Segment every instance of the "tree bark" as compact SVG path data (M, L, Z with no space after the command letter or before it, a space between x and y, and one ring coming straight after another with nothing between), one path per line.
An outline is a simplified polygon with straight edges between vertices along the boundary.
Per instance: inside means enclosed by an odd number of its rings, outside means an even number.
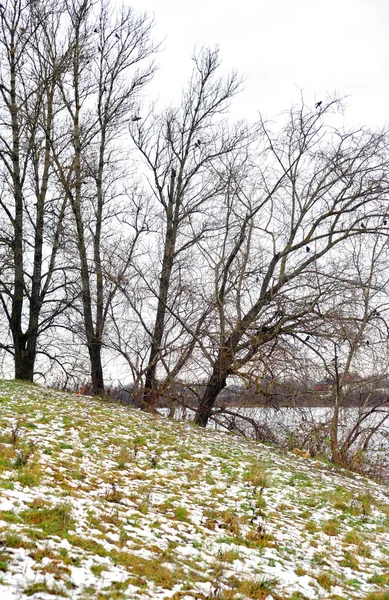
M228 364L224 361L218 361L215 365L211 376L209 380L203 396L201 400L195 416L194 422L201 427L206 427L209 420L212 414L212 409L214 406L217 398L220 393L226 386L228 374L230 374L228 369L224 366L220 366L220 364L224 365Z
M194 422L202 427L206 427L209 419L212 413L212 409L219 394L226 385L226 381L228 376L228 370L215 366L212 374L206 388L202 399L196 413Z
M103 370L101 358L101 344L98 340L93 343L88 345L88 348L91 366L92 392L95 395L101 395L104 391L104 385Z
M15 371L15 379L32 382L34 374L34 368L36 356L36 346L37 336L27 336L22 334L21 335L14 337L14 343L15 353L14 357Z

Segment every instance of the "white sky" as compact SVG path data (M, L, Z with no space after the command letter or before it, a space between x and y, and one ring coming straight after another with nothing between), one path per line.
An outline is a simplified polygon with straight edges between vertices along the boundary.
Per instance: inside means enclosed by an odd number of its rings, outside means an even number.
M160 69L148 91L152 97L157 95L165 104L176 98L186 83L193 64L191 60L194 47L219 45L225 68L237 68L246 78L245 89L234 105L234 116L255 120L259 110L268 118L272 118L298 101L301 87L307 105L336 93L341 96L348 95L347 120L354 125L383 125L389 118L389 0L131 0L127 1L138 11L145 11L155 16L154 40L163 42L163 49L158 59Z
M163 104L178 101L182 89L186 84L193 66L191 59L195 47L219 45L225 70L236 69L245 77L245 89L233 103L232 117L255 121L259 111L270 120L299 101L302 88L306 104L314 106L315 102L335 93L339 96L348 96L346 118L350 125L382 126L389 121L389 0L143 0L122 0L140 12L146 11L155 18L154 41L162 43L162 50L157 59L160 68L148 90L150 102L158 97ZM117 358L107 369L115 379L128 380L128 367L121 370Z

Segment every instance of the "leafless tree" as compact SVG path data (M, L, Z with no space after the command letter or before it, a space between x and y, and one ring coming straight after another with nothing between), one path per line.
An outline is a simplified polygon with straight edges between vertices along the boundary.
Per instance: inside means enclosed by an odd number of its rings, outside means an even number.
M312 349L321 362L330 383L329 395L332 407L329 429L332 462L352 466L357 460L361 461L370 444L389 417L387 409L388 391L382 388L389 365L388 360L388 328L387 324L388 304L388 279L386 274L387 256L387 243L385 237L372 233L368 241L365 237L354 238L344 252L348 258L347 264L338 280L340 289L325 317L321 315L322 324L317 323L317 331L316 343ZM350 418L350 407L354 418Z
M220 77L220 58L217 50L204 49L194 57L194 69L187 89L183 94L181 105L178 109L171 109L162 115L151 115L146 122L137 123L132 130L133 141L143 157L150 173L150 183L153 195L160 212L159 227L162 231L161 254L158 258L158 268L151 271L159 284L155 285L149 278L144 278L146 286L156 299L154 323L145 325L150 348L147 363L143 370L144 380L143 404L146 409L153 409L158 391L158 365L167 379L174 380L186 363L194 344L193 331L199 336L199 326L209 309L199 309L195 289L189 285L191 274L189 263L194 260L195 249L199 241L209 236L214 228L210 207L225 186L219 170L222 159L244 145L247 135L244 126L238 126L230 130L224 117L231 100L239 90L241 82L237 74L233 73L226 78ZM142 264L139 269L141 274L144 269Z
M90 358L92 389L97 394L104 390L102 356L103 334L110 303L117 288L112 272L107 279L104 274L104 246L106 255L118 243L113 233L118 226L120 198L128 197L123 182L126 152L120 149L120 144L125 145L125 133L128 122L135 118L135 112L139 99L138 93L152 77L154 67L150 59L155 50L150 38L152 22L146 15L137 16L130 8L113 13L105 2L101 3L97 17L94 11L94 4L88 0L66 1L66 15L69 25L65 53L69 58L69 68L59 80L59 86L67 114L67 130L63 136L60 131L53 141L57 174L63 191L71 206L75 227L75 242L81 279L81 305L82 331ZM118 270L117 277L122 276L129 263L128 256Z
M209 261L214 272L215 298L218 313L217 328L203 345L210 368L209 381L196 414L196 422L203 426L207 424L217 397L231 375L236 374L256 356L265 353L284 338L305 331L311 315L320 309L323 295L331 286L336 274L330 266L353 237L368 237L380 231L384 235L385 196L388 192L387 172L388 158L386 133L363 130L349 132L333 129L330 116L339 104L333 100L319 113L310 110L304 104L291 110L286 123L276 135L267 123L259 122L261 145L252 166L252 181L250 195L238 180L225 200L226 225L223 229L223 239ZM318 287L315 274L319 265L323 274L322 281Z
M51 186L53 176L50 137L55 117L57 73L43 58L46 45L42 30L42 22L46 23L54 35L61 17L61 10L53 2L25 2L21 0L13 0L0 10L0 38L2 69L0 85L1 143L0 157L1 169L1 191L0 195L1 223L0 243L3 262L0 277L0 296L1 304L12 338L9 342L3 341L1 346L14 357L16 379L33 380L37 352L46 352L39 341L71 302L64 284L64 265L59 256L66 202L60 199Z

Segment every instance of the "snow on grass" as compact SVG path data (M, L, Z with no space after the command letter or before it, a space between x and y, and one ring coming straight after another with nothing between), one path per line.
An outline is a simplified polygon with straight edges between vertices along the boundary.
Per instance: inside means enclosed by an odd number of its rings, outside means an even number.
M201 430L192 424L168 420L97 400L13 382L1 382L0 391L0 600L73 598L77 599L168 598L188 600L206 598L245 599L389 599L389 576L389 488L349 472L222 433Z

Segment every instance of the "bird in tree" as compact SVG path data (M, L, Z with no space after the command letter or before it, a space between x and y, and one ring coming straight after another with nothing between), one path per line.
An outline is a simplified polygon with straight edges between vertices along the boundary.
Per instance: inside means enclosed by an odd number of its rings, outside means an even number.
M384 226L387 225L387 221L388 220L384 219L383 224Z
M365 229L366 227L367 226L363 223L361 223L361 229Z
M310 247L308 246L306 246L306 252L309 253L310 251Z
M118 33L115 33L115 37L118 39L120 39L120 37Z
M322 101L318 101L315 105L315 108L318 109L321 107L322 103Z
M143 118L137 115L133 117L132 120L134 122L139 121Z

